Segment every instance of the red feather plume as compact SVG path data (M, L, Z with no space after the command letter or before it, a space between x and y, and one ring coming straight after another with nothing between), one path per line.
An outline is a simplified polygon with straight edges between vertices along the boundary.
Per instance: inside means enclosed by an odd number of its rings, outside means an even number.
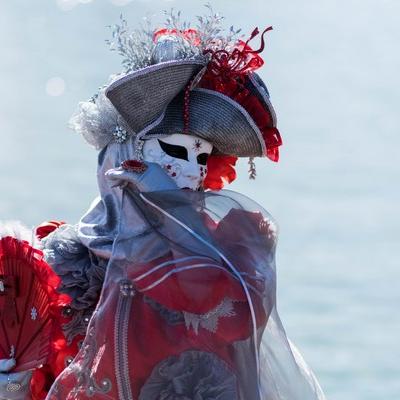
M235 165L237 161L237 157L232 156L218 155L211 155L208 159L207 163L207 167L208 171L203 183L205 189L217 190L221 190L225 184L228 184L234 181L236 177Z
M56 289L59 283L59 279L49 266L43 259L43 255L41 251L34 248L27 242L8 236L0 239L0 359L14 358L16 362L15 372L32 369L46 363L51 353L52 347L51 340L57 328L54 310L58 300Z

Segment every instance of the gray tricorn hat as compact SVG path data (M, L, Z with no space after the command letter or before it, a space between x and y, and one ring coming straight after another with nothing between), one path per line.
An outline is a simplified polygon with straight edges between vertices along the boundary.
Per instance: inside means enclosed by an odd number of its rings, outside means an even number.
M131 132L136 138L135 142L138 148L140 139L180 133L187 133L201 137L213 144L215 153L243 157L261 157L269 154L270 149L280 145L280 134L276 129L276 118L267 89L258 75L254 72L246 75L245 86L240 88L255 99L258 107L256 112L248 110L233 99L211 87L203 86L203 78L209 71L210 59L204 56L195 58L180 58L185 56L180 50L179 44L174 37L166 36L157 41L151 59L154 64L127 74L110 85L105 94L125 121ZM204 88L195 88L199 84Z
M201 61L189 60L179 60L159 63L129 74L111 84L107 90L106 95L136 135L143 139L152 137L184 132L183 112L184 102L184 90L189 83L205 65ZM259 128L248 112L241 105L224 94L211 90L199 88L195 88L190 91L189 112L189 133L200 137L212 143L216 153L246 157L263 157L266 152L265 142ZM274 125L276 124L275 116L266 87L257 74L253 73L247 83L247 88L260 99L266 109L269 113Z

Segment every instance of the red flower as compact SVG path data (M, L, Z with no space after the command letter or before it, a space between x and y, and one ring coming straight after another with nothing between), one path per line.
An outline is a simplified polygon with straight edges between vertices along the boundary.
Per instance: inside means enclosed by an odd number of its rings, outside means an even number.
M162 28L157 30L156 30L153 35L153 41L156 43L161 36L166 35L173 35L180 36L195 46L198 46L200 43L200 38L198 33L196 29L192 29L192 28L184 30L179 31L176 29L172 29Z
M224 156L212 155L208 157L207 166L207 174L203 183L204 189L219 190L224 187L224 184L228 184L232 182L236 179L235 165L238 157L230 156Z
M262 134L266 148L266 156L273 161L277 162L279 158L279 146L283 144L278 130L274 125L272 113L268 106L263 104L261 100L247 89L247 85L249 78L249 74L262 66L265 63L259 55L264 49L264 34L273 28L269 27L262 32L261 41L261 45L258 50L254 50L248 45L249 41L259 34L257 27L246 42L239 41L233 50L229 52L225 50L206 50L204 54L211 54L211 58L206 71L200 83L201 87L219 92L231 98L244 108L255 122Z
M45 222L40 225L36 228L36 235L39 239L43 239L55 230L60 227L60 226L65 224L65 222L61 221L56 221L52 220L52 221Z

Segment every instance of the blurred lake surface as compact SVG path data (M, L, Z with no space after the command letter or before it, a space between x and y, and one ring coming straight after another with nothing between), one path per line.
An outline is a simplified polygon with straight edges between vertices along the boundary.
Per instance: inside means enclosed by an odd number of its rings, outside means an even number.
M273 215L280 225L280 243L278 249L278 307L288 334L298 346L318 377L330 400L398 400L400 396L400 349L398 341L400 330L400 260L400 183L400 125L398 108L400 103L399 2L395 0L350 0L345 3L329 0L231 2L226 0L214 0L211 5L226 16L227 22L250 32L256 26L274 25L264 56L266 63L261 74L270 89L284 142L279 165L259 159L257 181L248 181L246 162L240 163L238 180L230 187L255 199ZM79 101L91 97L110 75L121 70L119 56L108 51L104 42L110 35L106 26L117 22L121 11L133 26L146 14L155 14L154 20L160 20L163 9L180 8L190 17L204 12L201 1L165 1L47 0L40 3L15 0L0 3L0 171L0 219L19 219L30 227L49 219L60 219L75 223L85 211L96 194L96 153L82 139L67 129L67 122Z

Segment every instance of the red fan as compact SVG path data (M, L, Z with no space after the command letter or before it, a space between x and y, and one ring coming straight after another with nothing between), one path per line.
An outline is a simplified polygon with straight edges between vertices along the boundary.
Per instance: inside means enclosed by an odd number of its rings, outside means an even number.
M58 299L56 289L59 283L59 279L44 260L42 252L34 248L27 242L8 236L0 239L0 359L14 358L16 362L15 372L36 368L46 363L50 355L51 349L51 340L55 327L55 316L53 311Z

